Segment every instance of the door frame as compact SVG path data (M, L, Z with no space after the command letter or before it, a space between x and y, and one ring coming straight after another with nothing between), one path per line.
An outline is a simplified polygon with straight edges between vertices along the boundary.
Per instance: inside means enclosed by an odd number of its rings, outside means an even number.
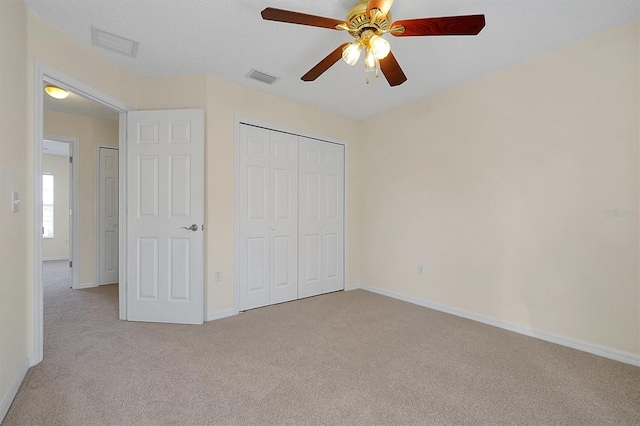
M79 271L78 250L79 244L78 240L79 218L79 140L76 138L57 136L45 135L43 140L69 144L69 157L73 158L71 165L72 174L70 177L69 200L69 209L73 212L70 216L69 233L69 259L75 267L71 268L70 279L71 288L75 289L79 288Z
M36 365L43 360L43 300L42 277L42 239L41 235L42 213L42 146L44 137L43 120L44 108L43 104L45 83L55 85L72 91L112 109L119 113L119 201L120 205L119 220L120 227L119 232L119 316L120 320L126 320L126 186L126 134L127 112L135 109L126 104L78 80L48 66L38 61L34 61L33 97L34 102L33 119L33 145L34 151L33 162L33 237L33 352L30 356L30 366Z
M100 144L96 146L95 155L94 182L94 281L95 287L100 287L100 272L99 267L101 246L100 241L100 210L99 212L100 202L99 196L100 188L100 169L101 165L100 158L100 149L111 149L119 152L119 147L110 146L108 145ZM120 165L118 174L120 174ZM118 222L120 221L120 217L118 217Z
M239 216L240 194L239 182L240 166L240 126L244 124L293 135L344 146L345 153L344 182L344 274L343 280L345 290L349 288L347 279L348 275L348 173L349 143L347 141L325 136L316 135L306 131L302 131L256 120L254 119L235 115L235 138L234 155L235 159L234 186L234 275L233 279L234 289L233 315L239 314L239 285L238 281L239 273L239 261L240 255L239 251L240 223Z

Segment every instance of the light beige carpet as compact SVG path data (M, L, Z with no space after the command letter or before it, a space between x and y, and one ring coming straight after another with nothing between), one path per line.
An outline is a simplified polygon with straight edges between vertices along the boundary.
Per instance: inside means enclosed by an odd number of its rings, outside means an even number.
M199 326L186 326L122 322L117 320L117 287L72 291L61 278L45 289L45 360L29 372L5 420L4 425L31 424L127 424L155 425L164 424L534 424L640 424L640 369L531 338L363 291L341 292L252 311Z

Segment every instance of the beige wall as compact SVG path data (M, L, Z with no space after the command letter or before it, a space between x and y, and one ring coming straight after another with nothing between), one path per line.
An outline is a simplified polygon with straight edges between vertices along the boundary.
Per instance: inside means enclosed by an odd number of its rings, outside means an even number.
M34 98L34 65L36 61L65 74L118 100L135 108L137 104L138 79L104 59L89 47L77 42L31 13L26 12L26 23L23 19L22 25L27 31L26 45L27 55L26 59L27 115L27 161L24 167L28 177L27 186L30 192L33 185L33 178L30 172L33 161L33 144L34 108L32 99ZM31 224L25 233L28 242L27 251L27 279L30 284L34 279L33 250L34 232ZM34 296L33 287L28 285L28 301L27 312L29 353L33 352L33 300ZM26 214L29 219L33 217L33 206L27 204ZM27 193L28 200L33 200L33 194ZM89 283L94 279L88 277Z
M348 143L348 240L348 271L347 284L359 282L358 224L359 206L357 194L360 185L358 159L357 122L331 113L209 76L140 79L140 109L185 108L206 108L206 222L207 226L205 250L205 277L206 299L205 312L216 312L233 308L234 286L234 206L235 124L236 116L259 121L275 126L342 140ZM215 284L213 277L214 270L223 271L223 281ZM161 91L162 87L169 88L166 92Z
M88 284L94 282L94 273L95 237L94 230L95 208L94 200L95 194L95 177L98 146L109 146L118 147L119 139L119 126L118 121L91 118L57 111L45 110L43 117L45 138L65 137L79 139L79 158L74 160L79 170L79 246L78 251L80 268L79 273L79 284Z
M20 367L30 352L28 348L30 332L25 314L31 301L28 296L32 282L27 278L27 272L31 266L26 235L32 235L32 217L28 210L33 196L28 180L32 162L28 159L27 117L26 44L26 12L21 0L1 0L0 5L0 144L2 151L0 158L0 374L0 400L3 398ZM9 202L12 190L19 192L21 200L20 213L12 213Z
M639 114L638 21L634 22L386 113L365 122L366 135L362 148L362 201L361 246L363 283L528 327L640 355L639 234L637 211L639 204ZM631 217L606 217L607 210L631 210ZM417 263L425 263L425 275L417 275Z
M66 34L50 25L31 13L27 13L29 84L31 92L33 88L33 60L59 71L119 100L125 104L135 107L137 103L137 91L138 79L110 62L98 54L90 47L73 40Z
M43 259L69 259L69 197L70 193L69 182L69 157L65 156L44 154L42 159L43 167L43 173L51 173L54 177L54 238L43 239Z

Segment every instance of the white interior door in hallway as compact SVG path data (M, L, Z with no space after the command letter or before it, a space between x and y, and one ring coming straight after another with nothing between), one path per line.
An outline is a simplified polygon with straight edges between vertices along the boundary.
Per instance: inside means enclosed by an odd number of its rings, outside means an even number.
M127 320L138 321L202 324L204 304L203 286L204 272L204 111L200 109L193 110L137 111L128 113L127 130Z
M312 139L300 137L299 150L300 194L299 235L299 297L303 298L344 289L344 146Z
M105 285L118 283L118 270L119 204L119 155L117 149L99 147L99 180L98 203L99 226L98 233L98 269L99 285Z
M297 299L297 258L298 254L297 239L298 213L298 136L272 131L257 127L242 125L240 129L240 172L239 187L241 192L239 207L240 233L239 308L244 310Z
M344 146L244 124L239 125L238 152L238 210L237 260L238 311L245 310L344 289Z

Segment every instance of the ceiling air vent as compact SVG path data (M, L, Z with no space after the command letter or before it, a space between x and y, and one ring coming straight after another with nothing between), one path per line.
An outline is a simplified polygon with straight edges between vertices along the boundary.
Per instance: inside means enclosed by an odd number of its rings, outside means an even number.
M92 36L92 44L99 47L118 53L135 58L136 57L139 43L135 41L110 33L92 26L91 28Z
M277 77L276 77L257 70L253 69L247 74L247 77L261 82L264 83L271 85L273 84L281 78Z

